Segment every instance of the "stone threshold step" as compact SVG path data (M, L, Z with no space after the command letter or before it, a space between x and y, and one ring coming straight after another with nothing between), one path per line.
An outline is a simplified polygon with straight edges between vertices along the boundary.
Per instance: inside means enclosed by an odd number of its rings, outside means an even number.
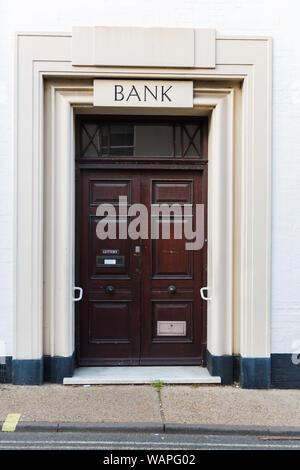
M166 384L217 384L221 383L221 378L217 376L215 377L211 376L206 368L199 366L129 366L119 367L82 367L75 369L73 377L65 377L63 381L63 385L82 385L105 384L150 384L157 381L161 381Z

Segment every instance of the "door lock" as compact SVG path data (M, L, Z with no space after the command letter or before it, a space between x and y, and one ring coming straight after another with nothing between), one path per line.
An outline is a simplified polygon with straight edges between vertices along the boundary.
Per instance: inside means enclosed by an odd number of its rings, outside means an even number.
M175 294L176 292L176 287L174 285L170 285L168 288L168 293L171 294Z
M115 291L115 287L111 285L108 285L106 288L106 292L109 294L113 294Z

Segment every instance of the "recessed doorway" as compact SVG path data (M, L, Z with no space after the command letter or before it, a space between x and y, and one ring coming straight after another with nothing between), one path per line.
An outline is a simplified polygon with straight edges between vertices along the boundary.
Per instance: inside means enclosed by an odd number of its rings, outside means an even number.
M183 118L169 119L137 117L129 119L124 117L108 118L79 116L77 120L76 176L77 186L76 217L76 282L83 290L83 298L77 305L77 357L79 365L203 365L205 360L206 342L206 303L200 296L200 288L206 285L206 235L207 167L207 122L205 118L187 119ZM115 237L100 240L97 225L109 215L98 212L100 205L111 206L115 212L110 216L116 224ZM198 206L203 206L202 228L204 240L197 249L187 249L186 224L190 223L194 234L198 228L196 219ZM138 235L131 237L128 230L141 213L130 209L142 205L145 210L142 227L136 227ZM161 206L179 209L166 214L162 212L153 213L153 209ZM169 236L163 237L164 225L169 221ZM158 233L153 238L153 228L156 224Z

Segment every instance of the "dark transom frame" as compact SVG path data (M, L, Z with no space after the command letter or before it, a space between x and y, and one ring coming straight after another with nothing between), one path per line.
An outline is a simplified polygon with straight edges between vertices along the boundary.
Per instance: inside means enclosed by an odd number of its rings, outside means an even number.
M131 161L160 160L171 161L178 163L197 162L206 163L208 156L208 118L205 116L167 116L113 115L76 115L76 160L80 162L96 162ZM149 125L154 124L169 125L173 125L173 155L159 156L126 156L103 156L99 155L96 157L92 156L84 156L85 151L91 144L98 154L98 149L92 141L98 132L99 128L95 130L94 134L90 134L85 127L85 123L90 123L102 125L106 125L118 123L125 123L130 125L141 124ZM180 131L181 139L181 155L175 155L175 126L181 126ZM90 141L82 152L81 137L81 133L83 127ZM186 157L186 155L190 147L193 147L199 155ZM200 130L200 148L197 148L194 139L197 135ZM198 126L191 134L186 127L189 124ZM183 139L185 133L187 141L185 148L183 145ZM108 135L108 147L110 147L110 135ZM99 139L101 139L101 132L99 132Z

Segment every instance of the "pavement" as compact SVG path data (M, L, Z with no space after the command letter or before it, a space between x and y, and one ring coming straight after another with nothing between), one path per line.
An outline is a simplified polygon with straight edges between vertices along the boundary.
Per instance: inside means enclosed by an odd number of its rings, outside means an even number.
M15 431L53 432L63 431L114 432L151 432L207 434L291 435L300 437L300 390L280 390L276 389L260 390L250 390L242 389L237 386L205 385L165 385L158 382L151 385L75 385L45 384L38 386L20 386L8 384L0 384L0 430L9 417L17 416Z

